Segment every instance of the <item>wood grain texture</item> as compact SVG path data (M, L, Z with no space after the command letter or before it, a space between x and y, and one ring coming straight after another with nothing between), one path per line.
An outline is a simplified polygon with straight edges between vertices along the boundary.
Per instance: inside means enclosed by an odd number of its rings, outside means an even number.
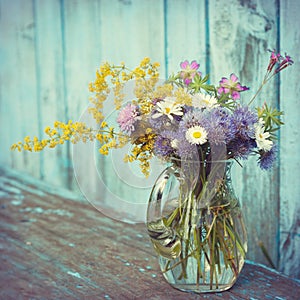
M134 225L125 224L105 217L84 200L67 190L57 188L16 172L0 168L0 215L1 219L0 248L1 259L0 270L0 279L1 285L0 298L8 300L23 299L175 299L222 299L230 300L243 299L276 299L295 300L300 291L300 282L289 278L280 273L248 261L245 266L236 284L227 292L198 295L179 291L171 287L164 279L160 271L156 256L150 242L144 224Z
M282 129L280 143L280 217L280 269L286 273L293 274L300 279L300 269L299 265L300 257L300 212L299 201L300 189L298 173L300 169L300 160L299 156L300 150L300 144L298 143L300 136L299 132L300 124L299 113L300 115L300 90L299 85L300 63L299 56L294 57L295 65L287 72L282 72L281 76L280 101L280 108L285 111L285 115L284 119L285 125ZM282 1L281 12L280 16L281 46L285 48L288 53L300 48L300 32L292 29L294 27L300 28L300 21L297 11L299 11L299 2L290 0L288 1Z
M1 148L0 163L16 169L25 171L54 185L67 187L80 193L73 171L72 153L74 149L66 145L54 151L48 150L42 153L10 153L9 146L28 134L41 135L45 126L50 125L56 120L78 119L88 106L88 83L94 80L95 69L105 60L117 63L124 61L133 68L145 55L161 63L161 73L163 77L178 69L178 64L182 59L199 60L201 71L210 73L212 83L217 83L221 76L227 76L234 71L243 83L251 86L251 90L243 95L243 100L246 104L264 75L268 57L267 49L278 48L291 54L296 64L260 94L255 105L260 105L265 101L285 110L285 124L279 136L280 148L280 159L271 173L261 172L256 166L256 160L250 160L242 169L236 168L233 175L236 191L244 207L249 233L249 243L248 260L269 264L258 245L262 242L276 267L287 274L299 277L300 264L299 253L300 242L299 199L300 195L299 184L300 161L298 141L299 137L299 60L296 56L299 48L299 19L296 12L300 9L299 1L261 0L158 0L154 1L140 0L98 0L82 1L68 0L54 1L18 0L0 0L0 142ZM112 188L113 193L131 198L132 203L146 202L148 190L143 188L135 192L132 180L143 181L134 172L127 174L129 188L123 184L110 161L99 164L105 183ZM98 186L98 180L90 170L95 164L93 157L81 159L82 169L86 170L82 180L86 183L95 199L105 200L110 210L109 194ZM139 211L138 205L134 210Z

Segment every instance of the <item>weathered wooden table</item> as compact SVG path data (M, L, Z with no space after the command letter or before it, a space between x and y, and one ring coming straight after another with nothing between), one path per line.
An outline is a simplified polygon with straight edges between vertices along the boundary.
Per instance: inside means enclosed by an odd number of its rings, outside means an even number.
M1 222L0 245L1 257L0 272L0 299L163 299L296 299L300 298L300 283L281 274L259 265L247 262L236 284L228 292L198 295L179 291L167 284L159 270L158 264L143 224L135 225L126 224L107 218L94 208L84 199L68 191L54 188L11 170L1 168L0 173L0 205Z

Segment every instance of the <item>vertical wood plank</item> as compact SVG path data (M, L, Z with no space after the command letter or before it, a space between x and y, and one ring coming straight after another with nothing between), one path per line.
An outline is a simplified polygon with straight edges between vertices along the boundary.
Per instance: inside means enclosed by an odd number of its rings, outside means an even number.
M99 28L99 1L92 0L87 2L75 1L61 1L61 12L62 24L61 31L63 47L64 93L66 108L66 121L69 119L77 121L84 110L87 107L89 94L88 85L100 59L100 37L98 36ZM74 179L71 154L73 145L67 144L68 158L66 162L68 173L68 184L69 188L76 189L77 185Z
M0 87L0 104L1 124L0 128L1 144L3 149L0 160L2 164L8 164L17 169L25 169L35 176L39 177L40 173L40 154L25 153L21 155L9 152L10 145L16 141L21 140L30 133L34 134L38 134L39 120L36 95L37 91L36 84L35 45L34 33L35 27L32 1L24 1L18 0L14 1L0 0L0 7L1 14L0 19L0 34L1 38L0 51L1 56Z
M43 131L46 126L52 126L55 120L66 121L66 107L64 91L64 76L63 47L62 32L61 7L59 1L34 1L35 33L35 53L37 81L37 107L40 118L39 130L39 134L41 138L45 135ZM47 149L41 153L41 178L53 184L68 186L68 154L66 146L53 149Z
M101 26L99 34L101 42L101 55L102 61L107 61L117 63L123 61L130 67L135 67L144 57L148 56L154 61L158 61L162 62L164 59L164 29L163 0L153 1L141 1L137 0L125 1L114 1L113 6L109 0L100 1L100 14Z
M281 128L280 155L280 262L279 266L281 271L300 279L300 206L299 202L300 194L299 176L300 168L300 146L299 142L300 136L299 132L300 124L299 113L300 115L300 88L299 90L300 68L299 52L300 44L300 31L299 33L300 23L299 17L300 3L297 1L290 0L286 1L281 1L280 12L280 39L281 51L285 51L293 57L295 63L289 70L284 70L281 74L280 107L285 113L284 119L285 125Z
M165 35L166 45L166 61L168 75L179 70L179 64L184 60L197 60L200 64L200 69L205 72L206 52L206 39L205 16L205 1L189 0L185 1L177 0L169 0L165 2L165 18L166 20L165 25L166 37Z
M275 47L277 35L276 16L276 1L243 1L233 0L229 1L219 0L209 1L210 50L210 59L212 82L217 83L222 76L228 77L232 73L237 74L243 85L251 85L252 91L243 93L242 100L246 105L258 87L265 73L269 55L266 49ZM248 259L268 264L258 244L262 242L267 250L273 262L277 265L278 251L277 247L278 221L278 171L276 167L271 173L262 172L256 165L256 161L250 159L242 169L237 166L234 173L234 182L237 192L243 205L247 225L249 242ZM262 105L265 100L269 103L277 106L277 92L273 82L259 96L253 106Z

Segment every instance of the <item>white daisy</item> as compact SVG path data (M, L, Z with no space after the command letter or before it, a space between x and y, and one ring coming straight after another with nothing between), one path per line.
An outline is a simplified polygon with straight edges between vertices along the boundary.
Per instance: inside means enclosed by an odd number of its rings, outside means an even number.
M258 123L255 124L255 138L257 146L260 150L268 151L272 148L273 142L267 138L271 137L270 136L270 133L264 131L264 121L260 118Z
M183 115L182 106L181 104L175 104L176 97L166 97L164 100L160 101L156 104L157 108L156 107L157 112L153 114L152 118L157 118L162 116L165 115L171 120L173 120L173 115L177 115L179 116Z
M196 144L201 145L206 143L207 141L207 134L206 130L202 127L197 125L197 126L190 127L187 131L185 137L186 135L186 138L190 144Z
M208 94L198 93L192 96L192 102L193 106L201 108L207 108L209 109L214 107L218 107L219 105L216 98L215 97Z

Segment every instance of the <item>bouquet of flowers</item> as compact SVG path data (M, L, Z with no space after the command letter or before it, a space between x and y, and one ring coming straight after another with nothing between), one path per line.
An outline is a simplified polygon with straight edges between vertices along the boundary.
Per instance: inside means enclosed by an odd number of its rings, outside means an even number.
M223 77L217 86L209 84L209 75L204 75L199 70L200 66L195 60L190 63L186 60L180 64L181 69L178 73L171 75L164 84L157 85L159 80L158 63L151 63L150 58L144 58L138 67L132 70L128 69L125 64L115 65L104 63L97 72L95 81L90 84L90 91L95 94L90 100L92 104L89 110L99 127L91 128L81 122L74 122L70 119L67 123L56 121L53 127L45 127L45 133L48 137L44 139L25 137L23 141L12 145L12 149L35 151L41 151L46 147L53 148L67 141L74 143L81 141L99 141L99 152L104 155L109 154L109 149L122 147L129 142L133 145L130 154L123 158L129 162L139 160L142 172L147 176L149 172L149 161L154 155L167 161L173 158L190 159L193 152L200 153L203 161L210 152L211 145L223 145L226 149L226 159L232 158L236 160L245 159L252 155L258 155L258 165L263 169L269 169L275 160L277 148L275 141L276 137L275 133L283 123L278 119L283 113L265 104L255 110L250 109L250 105L261 89L272 77L293 63L291 57L287 55L283 56L272 50L266 74L261 85L256 93L247 105L240 103L240 93L250 89L241 85L237 76L232 73L229 78ZM103 103L112 91L114 95L115 108L120 111L117 118L119 128L111 127L106 121L102 111ZM136 80L135 91L136 98L122 105L125 96L123 90L125 83L131 80Z

